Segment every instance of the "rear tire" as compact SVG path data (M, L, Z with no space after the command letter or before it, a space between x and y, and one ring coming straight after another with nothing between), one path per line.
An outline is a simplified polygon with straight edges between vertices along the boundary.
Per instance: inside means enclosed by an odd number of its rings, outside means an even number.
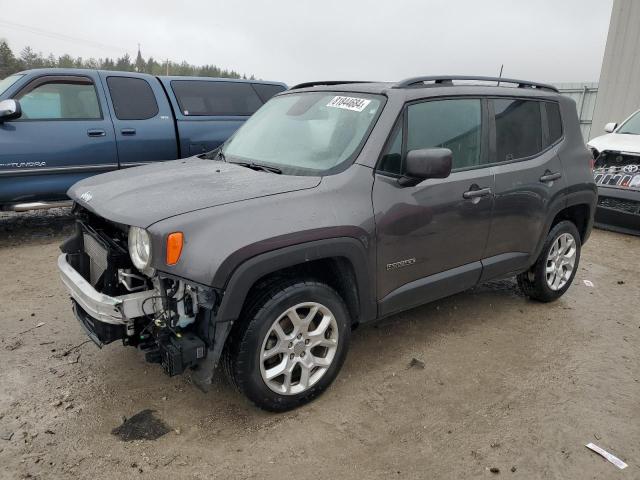
M579 265L581 249L581 241L579 233L575 225L569 221L561 221L552 228L547 237L539 257L530 270L517 276L518 285L525 295L540 302L551 302L562 296L572 283Z
M332 382L337 375L346 357L350 338L351 320L343 300L331 287L313 280L294 280L267 284L262 288L256 290L249 299L240 319L234 327L230 340L223 354L222 363L225 373L232 383L257 406L268 411L280 412L292 409L311 401L323 392Z

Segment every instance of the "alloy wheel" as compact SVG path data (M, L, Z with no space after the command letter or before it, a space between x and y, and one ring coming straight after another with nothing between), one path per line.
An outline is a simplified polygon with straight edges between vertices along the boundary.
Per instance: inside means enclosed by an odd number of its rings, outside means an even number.
M339 334L336 319L332 312L322 304L314 302L304 302L289 308L274 321L266 335L261 348L259 360L262 379L271 390L282 395L296 395L304 392L317 383L331 366L338 347Z
M548 254L545 271L547 284L551 290L557 291L564 287L570 279L574 269L576 261L576 243L574 237L568 233L562 233L554 242Z

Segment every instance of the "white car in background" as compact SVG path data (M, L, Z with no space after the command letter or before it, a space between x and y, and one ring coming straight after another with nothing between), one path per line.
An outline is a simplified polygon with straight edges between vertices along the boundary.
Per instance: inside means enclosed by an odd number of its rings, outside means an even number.
M640 109L627 118L619 127L616 123L609 123L605 125L606 134L591 140L587 145L594 155L594 175L598 190L599 197L595 221L596 226L607 229L640 235Z

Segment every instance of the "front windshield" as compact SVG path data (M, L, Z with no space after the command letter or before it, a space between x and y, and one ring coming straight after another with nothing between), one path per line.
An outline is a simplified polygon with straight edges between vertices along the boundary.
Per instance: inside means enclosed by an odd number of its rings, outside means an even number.
M24 75L12 75L10 76L5 78L1 80L0 81L0 95L1 95L10 87L22 77Z
M273 166L291 174L314 174L325 173L351 159L365 140L381 109L382 97L355 93L339 95L327 92L308 92L278 96L270 100L249 119L223 147L222 152L229 162L248 162Z
M637 112L624 123L619 129L616 133L625 134L629 134L640 135L640 111Z

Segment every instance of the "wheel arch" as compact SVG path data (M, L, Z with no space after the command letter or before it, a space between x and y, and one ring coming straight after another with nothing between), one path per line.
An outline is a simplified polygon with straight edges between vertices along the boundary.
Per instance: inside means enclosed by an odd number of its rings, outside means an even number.
M576 227L580 235L581 244L582 242L583 244L587 236L587 231L589 223L590 213L590 205L582 203L568 206L557 213L552 221L548 231L550 231L556 225L562 221L567 220L573 223Z
M360 240L349 237L339 237L308 242L278 249L260 254L245 261L236 268L225 285L224 294L216 315L216 322L233 322L240 316L243 307L252 289L270 277L282 277L300 275L312 276L328 284L341 294L347 305L353 321L357 323L374 319L377 314L374 287L369 270L368 251Z
M597 199L597 195L594 191L588 190L570 193L565 204L559 205L553 209L536 247L535 253L534 251L529 260L531 264L535 263L542 249L548 234L555 225L561 221L568 220L574 223L580 234L582 244L584 244L589 238L593 224Z

